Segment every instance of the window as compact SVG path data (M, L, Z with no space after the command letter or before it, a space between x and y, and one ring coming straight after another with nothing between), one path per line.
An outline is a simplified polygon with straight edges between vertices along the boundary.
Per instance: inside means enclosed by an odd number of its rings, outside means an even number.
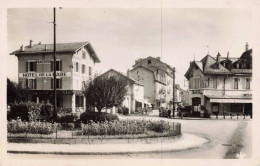
M234 78L234 89L238 89L238 78Z
M246 89L250 89L250 78L246 78Z
M200 87L200 78L194 78L194 89L199 89Z
M82 53L82 59L86 59L86 52L84 50Z
M148 60L148 64L151 64L151 60Z
M26 72L36 72L37 68L37 64L36 61L29 61L27 62L26 63Z
M75 71L78 72L79 72L79 64L80 63L76 62Z
M92 69L93 68L89 67L89 76L93 75L92 74Z
M62 61L60 60L56 60L56 71L62 71ZM51 61L51 71L54 71L54 61Z
M217 89L217 78L215 76L213 79L213 88Z
M85 66L86 65L82 64L82 74L85 74Z
M36 89L36 83L37 85L36 79L27 79L26 82L26 87L29 89Z
M62 80L63 79L60 78L56 79L56 89L62 89ZM51 89L54 89L54 79L52 79L51 82Z
M76 107L83 107L83 102L84 104L83 100L83 96L76 96Z

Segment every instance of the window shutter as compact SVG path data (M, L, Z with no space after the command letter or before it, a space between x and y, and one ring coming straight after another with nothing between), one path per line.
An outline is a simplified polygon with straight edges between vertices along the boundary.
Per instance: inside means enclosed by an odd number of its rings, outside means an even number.
M62 61L60 61L60 71L62 71Z
M34 70L36 73L37 69L37 64L35 60L34 65Z
M37 89L37 79L34 79L34 89Z
M51 71L54 71L54 65L52 60L51 63Z
M51 89L53 89L54 79L51 79Z
M26 88L28 88L28 79L26 79Z
M26 61L26 72L28 72L28 61Z
M62 89L62 78L60 78L60 89Z

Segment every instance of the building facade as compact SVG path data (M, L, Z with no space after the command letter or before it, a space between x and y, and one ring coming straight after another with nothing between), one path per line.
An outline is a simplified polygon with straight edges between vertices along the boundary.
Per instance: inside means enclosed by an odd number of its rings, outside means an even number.
M173 68L167 64L161 61L159 57L155 58L148 56L150 57L148 57L144 59L140 59L136 60L135 64L134 64L132 69L128 71L128 75L144 85L144 97L148 102L152 104L153 109L157 109L160 107L165 107L172 108L173 98Z
M185 75L189 82L189 104L193 106L193 112L203 112L200 106L204 106L209 114L247 114L252 115L252 91L251 87L252 77L252 49L248 49L248 44L246 44L246 49L239 58L235 58L229 57L229 53L224 58L218 53L216 57L213 57L209 55L205 56L201 61L194 61L190 63L190 66Z
M57 107L66 108L73 113L85 111L86 107L85 103L86 99L84 95L84 86L86 82L94 77L95 71L95 64L100 62L100 61L93 48L89 42L78 42L74 43L56 43L56 78L57 100ZM31 40L29 45L21 48L11 53L11 55L17 56L18 62L19 83L22 87L30 89L36 102L49 102L53 103L53 89L54 81L53 77L54 71L54 63L53 59L54 51L54 44L33 44Z
M111 69L109 70L100 76L104 75L107 76L117 76L119 75L125 77L127 80L127 92L121 106L123 106L129 108L129 114L133 113L134 112L138 109L143 108L147 106L148 108L149 104L145 99L144 101L144 85L140 83L136 80L117 71L113 69ZM113 108L113 112L116 113L115 108Z

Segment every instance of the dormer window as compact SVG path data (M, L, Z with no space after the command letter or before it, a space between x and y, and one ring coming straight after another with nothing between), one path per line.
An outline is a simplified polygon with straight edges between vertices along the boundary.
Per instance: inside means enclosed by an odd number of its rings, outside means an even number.
M151 64L151 60L148 60L148 64Z

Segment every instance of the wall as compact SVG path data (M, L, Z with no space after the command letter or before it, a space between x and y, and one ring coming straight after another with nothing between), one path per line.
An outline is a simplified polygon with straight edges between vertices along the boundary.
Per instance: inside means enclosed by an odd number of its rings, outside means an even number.
M26 62L29 60L45 60L49 61L53 60L53 54L49 54L43 55L45 54L34 54L30 55L26 54L28 55L22 55L18 56L18 73L26 73ZM70 54L57 54L56 57L57 60L61 60L62 62L62 71L65 72L72 72L72 68L70 68L70 66L72 63ZM37 77L37 90L51 90L51 78L49 77ZM72 81L71 77L62 77L62 90L72 90ZM37 64L37 69L36 73L47 72L51 72L51 65L50 63L48 64ZM25 86L26 88L26 78L19 78L19 82L22 82L24 88Z
M95 64L93 59L90 55L85 47L84 47L73 55L72 61L73 65L73 89L76 90L82 90L83 86L83 81L87 81L91 78L93 79L96 72L95 69ZM80 63L79 64L79 70L80 71L76 72L76 62ZM82 64L86 65L85 66L85 74L82 73ZM89 74L89 67L93 68L92 69L91 77ZM86 59L83 59L82 57L84 51L86 54Z
M129 72L130 77L136 80L140 83L144 85L144 98L148 100L148 102L152 103L153 105L155 102L155 83L154 76L153 72L149 71L148 70L141 67L137 67ZM138 75L137 73L138 71Z

